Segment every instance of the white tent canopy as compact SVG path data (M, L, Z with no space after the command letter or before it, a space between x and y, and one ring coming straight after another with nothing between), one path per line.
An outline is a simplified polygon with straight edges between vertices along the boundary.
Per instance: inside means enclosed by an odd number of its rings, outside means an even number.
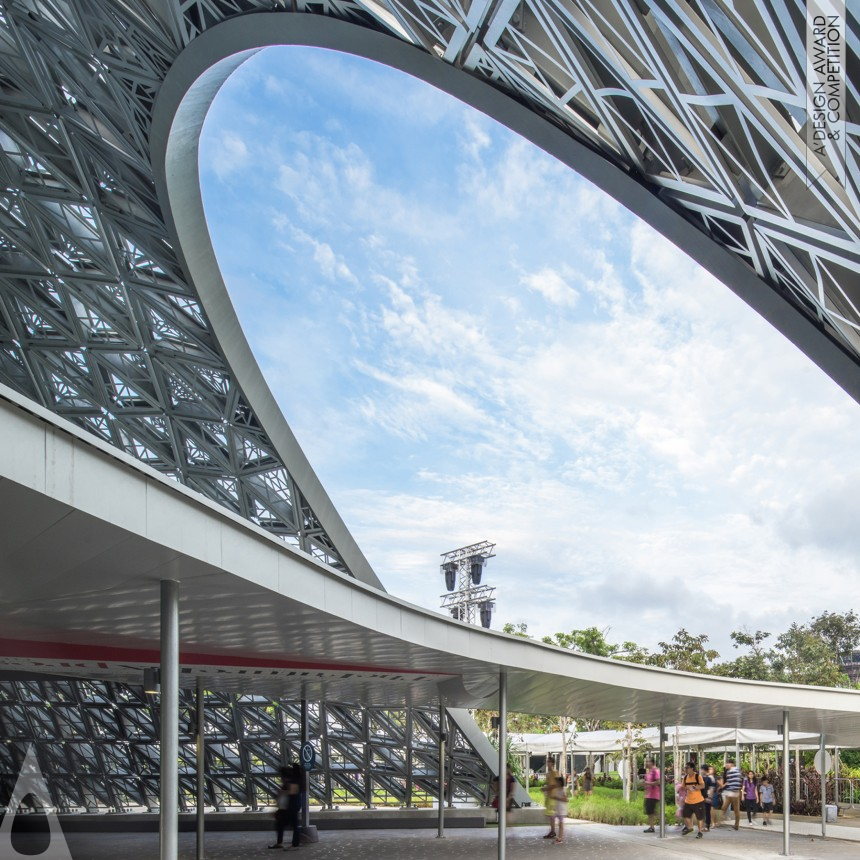
M782 744L782 735L775 730L758 730L676 726L666 726L666 748L676 746L683 748L733 749L737 746L777 746ZM659 730L656 726L642 729L633 729L631 735L626 731L607 730L590 732L568 732L567 737L567 753L572 754L621 752L632 741L635 747L643 747L656 750L659 746ZM560 754L564 748L562 733L511 733L512 751L534 755ZM792 747L819 748L819 736L807 733L791 732L789 738Z

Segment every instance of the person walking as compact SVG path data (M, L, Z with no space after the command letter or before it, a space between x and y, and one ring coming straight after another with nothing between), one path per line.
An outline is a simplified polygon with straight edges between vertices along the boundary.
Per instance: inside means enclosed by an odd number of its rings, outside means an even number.
M550 793L550 800L552 804L553 815L551 827L557 834L554 840L554 844L558 844L563 842L564 834L564 822L568 809L568 799L565 787L564 781L561 777L557 777L555 784Z
M585 796L591 796L593 791L593 777L590 768L586 767L583 772L581 781L582 783L582 791Z
M555 828L555 809L552 797L552 792L559 777L558 773L555 769L554 764L548 755L546 766L546 777L543 789L545 800L545 808L549 826L549 832L542 838L547 839L554 839L557 835Z
M712 823L712 802L713 796L716 790L716 781L712 775L713 767L703 765L701 769L702 776L705 786L703 793L705 804L705 832L710 831Z
M774 788L766 774L762 778L759 787L759 798L763 815L762 826L770 825L771 814L774 807L775 799L775 795Z
M759 801L759 792L758 783L754 771L749 771L743 783L743 795L745 808L747 815L749 824L752 825L758 809Z
M740 822L740 798L742 786L742 779L740 771L736 765L735 761L731 759L727 761L723 779L724 784L722 793L723 797L723 801L722 812L725 814L729 807L733 805L735 817L734 828L737 832Z
M715 783L714 791L712 797L711 803L712 809L712 827L716 828L721 826L723 816L722 811L722 805L723 801L722 792L724 785L722 776L716 773L715 768L711 767L710 771Z
M277 798L277 808L275 812L276 843L267 847L271 849L284 849L283 840L285 830L292 829L292 847L298 849L301 831L299 825L300 794L302 781L302 772L299 764L294 764L290 767L283 767L280 772L281 783Z
M682 831L682 835L687 835L693 831L692 822L693 817L696 817L698 831L696 838L702 838L705 813L705 805L703 793L705 784L701 774L697 771L695 762L689 761L685 767L685 774L683 781L685 792L683 815L685 825Z
M676 820L676 824L679 828L683 826L683 811L686 794L686 789L683 780L683 775L680 775L675 783L675 794L676 810L675 814Z
M656 818L656 808L660 798L660 790L661 772L656 766L654 759L648 758L645 763L645 771L643 779L645 786L644 811L648 819L649 826L643 831L647 833L652 833L656 832L654 826Z

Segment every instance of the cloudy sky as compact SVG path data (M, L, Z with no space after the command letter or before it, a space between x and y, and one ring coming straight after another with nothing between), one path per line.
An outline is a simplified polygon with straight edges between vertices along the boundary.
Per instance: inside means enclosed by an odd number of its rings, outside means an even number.
M484 580L498 588L494 626L523 621L534 636L596 624L614 641L632 639L651 647L681 627L708 635L725 657L733 657L728 634L741 626L778 632L823 610L842 611L860 603L857 404L733 294L603 193L508 130L422 83L367 61L313 49L285 48L265 51L243 67L223 88L206 123L201 151L204 198L216 251L245 332L288 420L344 520L390 592L427 608L439 607L441 552L485 539L498 544Z

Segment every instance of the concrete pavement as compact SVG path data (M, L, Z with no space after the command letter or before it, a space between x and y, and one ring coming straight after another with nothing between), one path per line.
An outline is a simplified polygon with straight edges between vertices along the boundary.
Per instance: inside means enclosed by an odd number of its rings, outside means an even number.
M544 827L513 827L508 832L507 854L510 860L570 858L596 860L662 860L691 856L703 860L772 860L780 855L783 835L777 825L772 829L742 824L739 832L727 827L706 833L703 839L695 839L692 833L684 838L672 826L665 840L642 832L642 827L618 827L572 820L567 823L565 843L558 845L543 838ZM377 860L425 860L496 860L497 848L495 828L452 831L442 840L429 830L331 831L320 833L320 842L299 849L308 860L358 860L367 856ZM155 834L66 833L65 837L73 860L157 860L159 842ZM206 857L210 860L246 860L253 857L281 857L283 852L266 849L272 841L269 834L258 832L225 832L206 834ZM792 856L802 860L856 860L860 851L857 842L792 834ZM48 846L35 834L19 834L12 846L14 853L7 857L8 848L0 847L0 860L41 853ZM182 833L179 838L181 860L195 860L195 835Z

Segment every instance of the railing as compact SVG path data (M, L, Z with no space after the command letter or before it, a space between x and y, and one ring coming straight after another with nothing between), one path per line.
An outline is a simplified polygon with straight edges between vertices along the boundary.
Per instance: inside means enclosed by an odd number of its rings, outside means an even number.
M836 803L840 806L847 806L851 808L855 807L855 800L860 803L860 779L854 778L840 778L836 780Z

